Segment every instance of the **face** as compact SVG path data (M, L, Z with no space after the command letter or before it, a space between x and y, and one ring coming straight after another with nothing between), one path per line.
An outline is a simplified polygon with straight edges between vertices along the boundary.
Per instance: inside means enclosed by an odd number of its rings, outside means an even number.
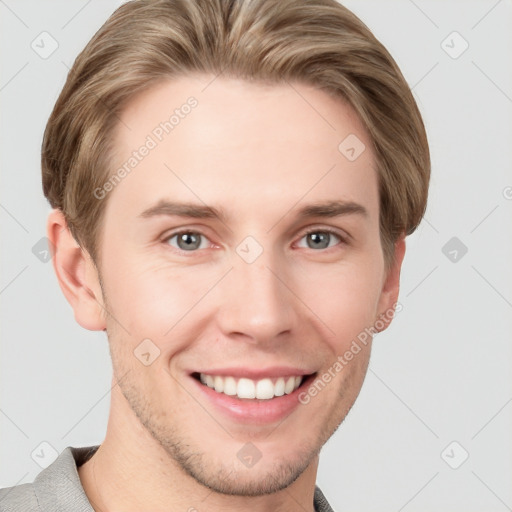
M100 240L102 255L99 263L105 304L110 315L106 319L114 371L129 409L172 459L189 475L217 492L244 495L265 494L286 487L305 471L351 408L361 388L369 360L371 340L352 349L352 359L344 356L361 334L397 299L388 289L379 232L379 202L375 162L369 138L351 107L305 84L261 86L234 79L192 76L159 84L133 99L127 106L115 134L114 173L128 162L128 166L96 195L107 202ZM367 147L355 160L348 159L337 146L352 133Z

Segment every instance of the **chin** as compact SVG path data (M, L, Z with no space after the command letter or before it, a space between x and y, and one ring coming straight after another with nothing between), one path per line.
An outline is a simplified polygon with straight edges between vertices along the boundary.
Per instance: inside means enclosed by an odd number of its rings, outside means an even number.
M237 468L240 462L230 466L223 462L219 465L205 462L202 457L196 458L193 463L190 458L186 464L181 463L182 469L197 482L214 492L220 494L234 496L254 497L272 494L288 487L304 473L314 459L316 453L310 453L308 458L304 454L293 453L293 461L285 461L281 460L268 463L264 463L263 459L257 462L252 468Z

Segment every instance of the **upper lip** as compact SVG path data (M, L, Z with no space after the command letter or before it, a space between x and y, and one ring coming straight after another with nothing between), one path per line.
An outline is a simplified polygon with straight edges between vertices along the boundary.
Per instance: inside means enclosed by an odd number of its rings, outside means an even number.
M276 366L272 367L258 369L246 367L229 367L201 370L197 370L190 373L201 373L206 375L219 376L231 376L237 378L248 378L254 380L266 378L273 378L293 376L302 376L309 375L316 372L299 368L287 366Z

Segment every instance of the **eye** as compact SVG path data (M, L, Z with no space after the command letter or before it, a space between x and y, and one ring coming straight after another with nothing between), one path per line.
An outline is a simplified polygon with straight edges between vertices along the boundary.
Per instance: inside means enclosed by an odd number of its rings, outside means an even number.
M340 234L333 230L329 229L320 229L316 228L308 231L302 236L301 240L306 238L308 244L308 248L317 249L327 249L333 246L328 244L333 240L333 237L337 238L342 244L346 243L345 238Z
M183 230L178 232L172 233L162 241L182 253L189 252L187 253L197 252L198 249L206 249L210 245L206 242L202 244L203 240L208 240L206 236L199 232L190 230ZM336 245L342 245L347 243L346 238L339 233L333 230L325 228L321 229L317 228L308 231L302 235L301 240L306 239L307 248L314 249L328 249ZM336 244L331 244L332 240L337 238L340 243Z
M182 231L174 233L162 240L167 243L176 249L180 251L187 252L193 252L197 249L203 249L208 247L208 243L205 247L201 247L201 238L207 239L202 233L188 230L190 231ZM175 238L177 246L170 242Z

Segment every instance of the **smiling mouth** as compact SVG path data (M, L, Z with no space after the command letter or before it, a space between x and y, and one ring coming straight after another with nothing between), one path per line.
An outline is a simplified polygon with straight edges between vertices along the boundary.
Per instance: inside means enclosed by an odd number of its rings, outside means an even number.
M195 372L192 377L218 393L245 400L271 400L277 397L291 394L299 388L313 376L317 373L306 375L292 375L280 377L266 378L256 380L247 378L239 378L231 376L214 375Z

